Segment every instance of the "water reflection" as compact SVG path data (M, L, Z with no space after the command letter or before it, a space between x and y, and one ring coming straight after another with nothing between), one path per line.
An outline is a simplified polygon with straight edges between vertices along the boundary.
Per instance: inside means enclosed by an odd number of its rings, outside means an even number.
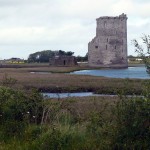
M94 70L84 70L72 72L71 74L89 75L96 76L102 76L116 78L130 78L145 79L150 79L150 75L148 73L147 75L146 68L144 67L129 67L125 69L110 69Z
M80 97L95 96L117 96L115 95L111 95L99 94L95 94L92 92L77 92L75 93L42 93L45 98L60 98L75 97Z
M77 92L75 93L42 93L45 99L50 98L59 98L57 99L62 98L77 97L85 97L92 96L107 97L115 97L119 95L104 94L95 94L92 92ZM136 95L125 95L128 97L144 97L139 95L134 96Z

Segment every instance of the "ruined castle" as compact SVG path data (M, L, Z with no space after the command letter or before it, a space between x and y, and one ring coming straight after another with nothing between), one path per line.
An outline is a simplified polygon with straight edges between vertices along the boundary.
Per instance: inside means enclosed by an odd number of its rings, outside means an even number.
M121 14L121 15L114 17L101 17L95 20L97 21L96 36L88 45L88 60L89 66L94 67L124 67L124 68L128 67L127 56L127 17L125 14Z

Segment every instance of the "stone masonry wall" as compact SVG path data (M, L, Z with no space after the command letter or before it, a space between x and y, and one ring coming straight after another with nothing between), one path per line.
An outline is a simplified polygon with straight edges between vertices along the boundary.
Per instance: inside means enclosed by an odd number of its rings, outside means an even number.
M55 56L49 59L49 65L52 66L73 66L77 65L77 62L75 57L73 56Z
M115 17L101 17L97 19L96 37L88 44L88 60L89 66L94 67L126 67L128 66L127 59L127 18L125 14L122 14L122 15Z

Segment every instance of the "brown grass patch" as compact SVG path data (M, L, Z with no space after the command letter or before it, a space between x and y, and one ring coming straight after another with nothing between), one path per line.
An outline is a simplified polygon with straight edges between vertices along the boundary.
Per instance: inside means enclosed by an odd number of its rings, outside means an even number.
M91 91L99 93L109 93L114 94L119 91L126 89L129 94L134 93L141 93L143 86L143 84L144 80L136 79L128 79L128 83L125 79L117 79L102 77L91 76L85 75L75 75L60 73L49 73L43 74L33 73L35 74L30 73L31 71L38 72L69 72L75 70L83 69L84 68L76 67L36 67L34 68L1 68L0 71L0 80L2 81L6 73L9 77L11 77L17 79L18 83L17 81L16 87L32 88L36 88L44 92L72 92L79 91L77 92L87 91Z

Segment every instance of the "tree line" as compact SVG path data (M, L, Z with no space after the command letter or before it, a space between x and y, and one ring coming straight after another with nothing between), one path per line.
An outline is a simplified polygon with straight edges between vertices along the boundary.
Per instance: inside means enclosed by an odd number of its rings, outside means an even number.
M54 56L65 56L63 55L67 56L71 56L75 53L70 51L66 52L62 50L55 51L49 50L44 50L42 51L36 52L29 55L28 60L29 63L36 62L41 62L41 63L45 62L49 62L49 59L53 57Z
M55 56L73 56L74 54L74 52L70 51L64 52L66 51L60 50L53 51L51 50L44 50L42 51L36 52L29 55L28 60L29 63L33 63L35 62L40 63L44 63L49 62L49 59ZM87 61L88 59L88 54L84 55L86 56L76 56L76 60L79 61Z

